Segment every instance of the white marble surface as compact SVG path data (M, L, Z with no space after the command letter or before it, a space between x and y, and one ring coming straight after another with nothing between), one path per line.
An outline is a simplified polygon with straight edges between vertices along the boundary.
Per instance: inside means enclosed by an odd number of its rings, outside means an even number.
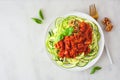
M120 25L120 0L0 0L0 80L120 80ZM108 33L104 32L106 40L107 40L107 44L109 47L110 53L112 57L114 64L111 65L106 54L105 49L102 56L99 61L94 65L97 65L102 66L102 70L98 71L93 75L89 75L90 69L85 70L87 71L78 72L74 72L63 70L54 65L50 60L45 50L44 39L47 28L48 23L53 17L61 14L67 11L74 10L80 11L83 12L88 13L88 8L91 3L95 3L97 7L98 11L100 15L99 22L103 17L108 16L112 21L114 25L114 27L112 31ZM35 23L31 20L31 17L38 17L38 10L42 8L44 11L45 19L43 24L39 25Z

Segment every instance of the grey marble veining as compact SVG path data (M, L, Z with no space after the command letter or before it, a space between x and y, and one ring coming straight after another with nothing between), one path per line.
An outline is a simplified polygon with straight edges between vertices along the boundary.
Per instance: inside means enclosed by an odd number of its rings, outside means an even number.
M0 80L120 80L120 73L119 75L120 67L120 42L120 11L120 0L0 0ZM106 53L105 49L102 56L99 61L94 65L97 65L102 66L102 70L98 71L93 75L89 75L90 69L88 69L85 71L80 72L76 72L68 71L61 69L52 63L49 58L46 52L44 42L45 38L45 34L48 27L48 24L54 16L60 15L68 11L75 10L87 13L88 15L89 11L89 5L93 3L95 3L97 7L100 16L98 21L102 27L101 21L105 16L109 17L111 19L114 26L113 30L109 33L104 31L105 39L107 40L107 44L109 48L114 64L111 65L106 54ZM43 24L39 25L35 23L31 20L31 17L38 17L38 10L41 9L42 7L45 17L45 19Z

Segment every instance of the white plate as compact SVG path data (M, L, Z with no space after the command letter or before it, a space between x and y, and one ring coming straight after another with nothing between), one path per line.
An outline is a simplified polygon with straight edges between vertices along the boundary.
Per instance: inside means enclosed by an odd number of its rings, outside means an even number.
M99 24L98 24L98 22L90 16L86 14L81 12L73 12L66 14L62 16L58 16L58 17L66 17L70 15L75 15L75 16L78 16L87 19L93 22L98 26L99 32L100 32L101 36L100 40L99 40L99 51L98 51L98 54L97 57L90 62L86 66L83 67L74 67L74 68L62 68L67 70L71 70L71 71L82 71L85 70L91 67L92 66L96 63L99 59L101 57L104 48L104 35L102 30ZM46 35L48 35L48 32L53 24L52 23L51 24L49 24L49 27ZM56 62L51 59L56 65L58 65L61 69L62 67L59 66L58 64L56 64ZM54 22L55 20L53 20ZM50 56L49 57L51 58ZM52 24L52 25L51 25ZM49 53L48 53L49 54Z

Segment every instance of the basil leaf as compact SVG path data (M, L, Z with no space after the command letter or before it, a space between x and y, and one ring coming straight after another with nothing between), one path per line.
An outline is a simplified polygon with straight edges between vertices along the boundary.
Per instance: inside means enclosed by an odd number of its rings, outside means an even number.
M50 32L49 30L49 35L52 36L54 34L52 30Z
M70 28L66 28L63 33L65 36L70 36L72 33L74 29L72 28L74 27L68 27Z
M62 34L57 37L57 42L63 39L64 37L64 35Z
M40 18L43 20L44 20L44 18L42 10L40 10L39 13Z
M62 40L65 36L70 36L72 33L74 29L73 27L68 27L70 28L66 28L57 38L57 42L58 41Z
M41 22L43 21L37 18L32 18L32 20L39 24L43 23Z
M94 74L97 70L103 69L99 66L96 66L92 68L90 74Z

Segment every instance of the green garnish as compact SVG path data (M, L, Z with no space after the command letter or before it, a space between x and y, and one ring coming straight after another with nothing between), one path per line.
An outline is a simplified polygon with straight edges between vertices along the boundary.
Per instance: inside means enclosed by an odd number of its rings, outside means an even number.
M32 21L33 19L36 23L41 24L42 24L42 20L41 20L37 18L32 18Z
M70 36L72 33L74 29L73 27L68 27L70 28L66 28L62 33L63 34L61 34L57 37L57 41L63 40L62 39L66 36Z
M43 21L44 20L44 17L42 12L42 10L39 10L39 15L41 19L38 18L32 18L35 22L39 24L42 24ZM42 19L42 20L41 20Z
M74 29L73 27L68 27L70 28L66 28L64 32L65 37L66 36L70 36L72 33Z
M64 37L63 33L62 35L61 33L57 38L57 42L63 39Z
M44 20L44 18L42 10L40 10L39 13L40 18L43 20Z
M92 68L90 74L94 74L95 72L103 68L99 67L101 66L96 66Z
M49 30L49 35L52 36L54 34L52 30L50 32Z

